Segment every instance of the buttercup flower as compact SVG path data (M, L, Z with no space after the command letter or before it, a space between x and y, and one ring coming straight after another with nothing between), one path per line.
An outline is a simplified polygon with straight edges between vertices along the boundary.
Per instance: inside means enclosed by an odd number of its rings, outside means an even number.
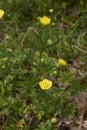
M0 20L2 18L4 14L4 10L0 9Z
M60 58L59 57L58 64L60 66L66 66L67 64L67 63L64 59Z
M52 86L52 81L47 79L43 79L43 80L39 82L39 85L41 89L46 90L51 88Z
M40 18L40 23L45 26L49 24L50 24L51 20L49 17L45 16L41 17Z
M53 117L52 116L51 121L52 123L56 123L57 122L57 118Z
M49 9L49 12L52 13L53 13L54 9Z

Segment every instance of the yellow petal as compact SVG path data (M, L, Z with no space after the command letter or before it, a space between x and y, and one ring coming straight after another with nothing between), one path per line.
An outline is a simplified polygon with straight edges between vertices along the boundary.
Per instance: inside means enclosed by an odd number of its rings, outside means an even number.
M49 17L45 16L41 17L40 18L40 23L44 26L45 26L49 24L50 24L51 20Z
M60 66L66 66L67 64L67 63L64 59L60 58L59 57L58 64Z
M0 20L2 18L4 14L4 10L0 9Z

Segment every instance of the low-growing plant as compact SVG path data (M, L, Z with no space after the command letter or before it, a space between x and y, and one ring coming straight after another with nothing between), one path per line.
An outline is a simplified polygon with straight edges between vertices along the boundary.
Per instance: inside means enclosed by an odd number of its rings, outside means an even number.
M79 69L86 70L83 64L79 65L75 63L75 59L78 62L84 61L86 59L81 57L85 54L83 48L81 48L79 39L81 36L76 30L77 24L72 24L74 25L67 29L59 27L56 20L51 14L47 16L46 15L38 17L37 22L33 26L29 26L25 32L21 32L17 33L17 31L11 30L6 34L4 38L0 44L0 105L1 115L3 119L0 125L4 127L5 130L11 129L32 130L32 129L37 130L50 130L55 128L55 124L58 123L58 119L62 117L66 117L72 119L74 116L76 110L75 107L77 105L70 101L73 96L86 89L86 74L82 75L81 74ZM73 42L74 34L78 33L76 36L79 35L76 43ZM80 52L80 56L78 60L79 51ZM6 125L3 125L3 121L4 123ZM76 67L72 67L76 65ZM86 66L86 61L85 64Z

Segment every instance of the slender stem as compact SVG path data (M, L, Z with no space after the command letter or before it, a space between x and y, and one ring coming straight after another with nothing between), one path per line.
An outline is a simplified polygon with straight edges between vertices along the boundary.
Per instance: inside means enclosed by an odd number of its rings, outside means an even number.
M27 35L29 31L29 28L28 28L22 40L21 39L21 44L22 46L24 42Z
M71 47L75 48L81 52L86 54L87 52L80 48L75 45Z
M48 45L42 49L45 50L47 48L48 48L58 43L58 38L53 44L49 45Z
M33 80L29 85L29 86L33 85L37 80L38 82L38 78L39 80L41 76L39 76ZM28 92L29 87L27 87L26 92Z
M42 46L40 47L42 47L41 50L40 57L43 51L43 44L44 46L43 41L41 38L41 36L40 36L34 31L32 32L38 37L40 41Z
M34 31L33 32L39 39L42 45L43 45L43 42L40 36Z

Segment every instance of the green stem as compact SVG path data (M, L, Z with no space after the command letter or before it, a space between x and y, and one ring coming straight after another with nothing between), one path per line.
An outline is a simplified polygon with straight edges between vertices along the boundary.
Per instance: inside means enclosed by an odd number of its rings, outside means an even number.
M58 38L53 44L45 46L43 49L44 51L45 49L57 44L58 42Z
M34 30L33 32L36 36L37 38L38 36L38 40L39 39L42 46L41 51L41 55L43 51L43 44L44 46L43 41L41 38L41 36L39 36Z
M22 46L24 42L27 35L29 31L29 28L28 28L22 40L21 39L21 44Z
M71 47L75 48L81 52L85 54L87 53L87 52L75 45Z
M39 80L41 76L39 76L33 80L28 86L31 86L37 81ZM27 87L26 90L27 93L29 89L29 87Z

